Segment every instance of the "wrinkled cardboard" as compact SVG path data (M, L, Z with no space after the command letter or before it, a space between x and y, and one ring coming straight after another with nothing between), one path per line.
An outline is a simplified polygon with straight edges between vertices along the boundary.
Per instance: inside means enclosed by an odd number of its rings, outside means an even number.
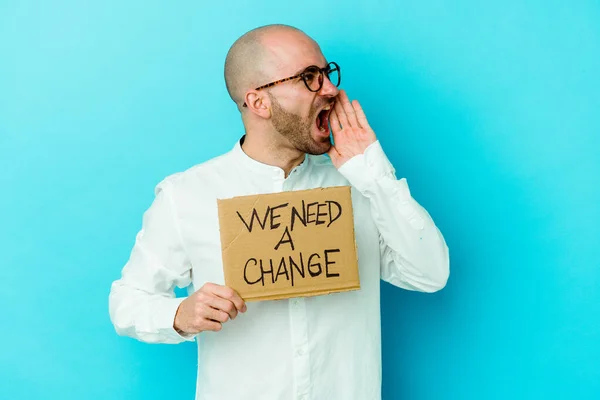
M234 289L247 301L268 300L304 296L312 296L360 289L350 186L344 186L268 194L236 197L231 199L218 200L218 208L225 284Z

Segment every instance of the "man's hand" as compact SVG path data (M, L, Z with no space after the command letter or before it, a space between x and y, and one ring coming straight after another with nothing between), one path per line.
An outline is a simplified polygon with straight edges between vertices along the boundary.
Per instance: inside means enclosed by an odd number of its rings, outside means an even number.
M203 331L218 331L222 329L222 324L230 319L235 319L239 312L246 312L247 309L245 303L238 293L228 287L210 283L206 283L205 285L182 302L177 310L173 326L178 332L186 334L196 334Z
M369 125L363 110L357 100L350 102L345 91L341 90L337 97L335 105L330 117L330 122L334 140L334 144L328 152L333 164L336 168L340 168L344 163L356 155L363 154L367 147L377 140L374 132Z

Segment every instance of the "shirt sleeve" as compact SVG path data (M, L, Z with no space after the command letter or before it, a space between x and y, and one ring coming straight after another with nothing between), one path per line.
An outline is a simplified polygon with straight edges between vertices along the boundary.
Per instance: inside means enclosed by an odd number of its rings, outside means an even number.
M395 171L382 149L380 143L376 141L367 148L364 154L353 157L339 168L339 172L370 201L371 213L380 235L381 279L404 289L428 292L434 292L444 288L449 276L449 255L448 248L442 235L425 209L412 198L406 179L396 179Z
M187 287L191 282L191 269L178 227L170 186L167 180L157 186L155 199L149 209L144 213L142 227L138 234L129 259L122 271L122 276L112 284L109 296L109 314L116 331L120 335L129 336L144 342L153 343L168 343L172 344L195 340L195 335L182 336L173 327L175 314L183 298L175 298L174 287Z

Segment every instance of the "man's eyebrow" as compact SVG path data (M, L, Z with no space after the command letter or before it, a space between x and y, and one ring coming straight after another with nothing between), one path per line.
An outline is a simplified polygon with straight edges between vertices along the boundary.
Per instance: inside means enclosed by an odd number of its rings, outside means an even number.
M305 67L299 70L292 75L295 76L299 75L307 69L305 68L309 68L307 67L309 66Z
M305 67L299 70L291 76L296 76L301 74L303 72L310 66L312 66L316 64L312 64L310 65ZM325 66L329 64L327 63L329 62L325 61ZM316 65L317 67L319 66L317 65ZM319 68L321 68L320 66Z

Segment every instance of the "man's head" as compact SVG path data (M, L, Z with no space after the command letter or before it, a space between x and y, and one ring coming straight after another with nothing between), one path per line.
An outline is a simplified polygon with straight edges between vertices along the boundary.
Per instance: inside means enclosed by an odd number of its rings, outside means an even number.
M263 140L276 147L287 147L311 154L322 154L328 151L331 146L328 123L328 111L338 93L336 78L333 84L327 77L327 63L317 43L303 32L293 27L282 25L270 25L252 30L238 39L229 50L225 64L225 80L230 96L242 113L242 118L248 134L260 134ZM258 90L256 88L303 73L310 66L316 66L326 72L315 69L306 72L301 76ZM336 72L331 72L332 79Z

